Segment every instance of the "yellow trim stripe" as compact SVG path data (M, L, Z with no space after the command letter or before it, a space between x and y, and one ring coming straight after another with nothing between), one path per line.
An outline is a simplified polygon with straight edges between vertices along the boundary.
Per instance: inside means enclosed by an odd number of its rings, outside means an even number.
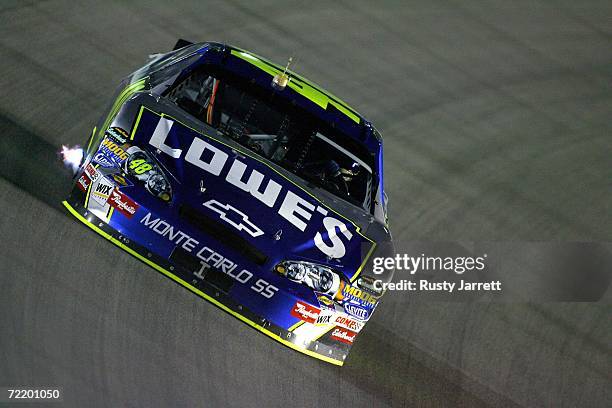
M290 348L310 356L327 362L335 365L342 366L344 362L327 357L306 349L301 348L243 316L235 312L215 299L207 295L203 292L181 279L149 259L139 254L95 225L91 223L74 209L67 201L61 202L73 216L90 228L117 246L181 285L201 297L245 323L277 341Z
M299 327L306 322L303 321L300 321L296 323L289 328L288 331L292 332L293 331Z
M136 92L137 92L145 88L146 77L142 79L129 85L122 90L113 105L104 123L99 132L99 136L102 136L103 134L109 126L112 120L116 115L121 107L130 96Z
M92 133L89 139L89 141L87 147L86 152L89 153L89 150L93 141L97 128L98 127L94 127L92 131Z
M87 208L90 194L91 194L91 189L93 184L94 184L93 180L91 180L90 184L87 189L86 194L84 205L85 208ZM93 166L96 170L99 168L99 164L94 164L94 166Z
M325 91L319 86L289 70L288 72L290 79L287 86L319 106L325 110L330 103L341 112L358 124L361 120L354 110L338 98ZM265 59L252 53L242 50L232 49L231 54L257 67L273 77L278 74L284 72L284 69Z
M137 118L133 127L132 126L132 131L130 136L130 140L133 140L141 118L143 111L143 106L141 106L141 108L139 111Z
M119 110L126 100L136 92L140 91L145 88L146 80L148 78L143 78L125 87L120 93L114 103L102 126L99 130L98 134L98 138L102 137L112 121L112 120L117 114ZM87 149L87 153L89 153L89 150L95 138L95 134L97 129L95 126L88 143Z
M362 271L365 266L366 263L372 254L377 245L374 241L373 244L368 252L365 257L362 263L356 272L350 280L352 284L358 277Z
M93 180L89 185L87 189L86 194L84 205L85 208L87 208L90 194L91 194L91 188L93 184Z

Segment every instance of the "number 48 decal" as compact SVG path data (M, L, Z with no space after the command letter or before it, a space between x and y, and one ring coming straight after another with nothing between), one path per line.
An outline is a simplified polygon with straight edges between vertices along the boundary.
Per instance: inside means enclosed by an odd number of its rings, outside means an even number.
M144 159L136 159L130 162L130 169L132 169L136 174L140 175L152 169L152 165L149 163Z

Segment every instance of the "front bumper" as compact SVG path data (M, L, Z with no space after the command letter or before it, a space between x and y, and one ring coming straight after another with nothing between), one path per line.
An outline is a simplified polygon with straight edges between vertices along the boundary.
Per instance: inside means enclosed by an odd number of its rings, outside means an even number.
M76 198L62 202L70 214L106 239L187 289L252 327L286 346L305 354L335 365L343 366L351 346L340 342L327 342L328 332L321 336L321 340L305 337L293 332L299 325L285 329L254 313L225 294L218 287L204 280L196 282L192 280L192 271L188 271L181 265L174 263L151 252L124 236L94 215L80 204Z

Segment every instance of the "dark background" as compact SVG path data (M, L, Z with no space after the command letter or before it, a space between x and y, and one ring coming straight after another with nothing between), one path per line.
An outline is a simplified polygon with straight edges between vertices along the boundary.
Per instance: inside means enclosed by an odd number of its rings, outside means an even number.
M384 135L391 226L396 239L406 241L610 241L610 162L612 150L612 3L605 1L487 1L469 0L386 2L271 2L263 1L81 2L1 0L0 5L0 262L0 386L62 386L66 406L517 406L612 406L610 295L603 303L502 303L416 302L404 293L390 293L356 343L343 369L301 355L272 341L176 285L67 217L59 205L67 186L55 158L61 144L83 144L121 78L144 63L148 54L170 50L177 39L227 41L282 63L294 55L294 69L340 97L372 120Z

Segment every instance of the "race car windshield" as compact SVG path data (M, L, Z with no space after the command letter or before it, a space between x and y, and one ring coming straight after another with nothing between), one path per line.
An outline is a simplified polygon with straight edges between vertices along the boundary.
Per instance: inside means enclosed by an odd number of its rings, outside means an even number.
M309 182L334 194L368 211L372 212L372 168L367 150L357 142L305 111L291 104L271 90L265 90L227 72L214 71L210 70L196 72L170 89L166 96L188 113L212 126L243 146L290 171Z

